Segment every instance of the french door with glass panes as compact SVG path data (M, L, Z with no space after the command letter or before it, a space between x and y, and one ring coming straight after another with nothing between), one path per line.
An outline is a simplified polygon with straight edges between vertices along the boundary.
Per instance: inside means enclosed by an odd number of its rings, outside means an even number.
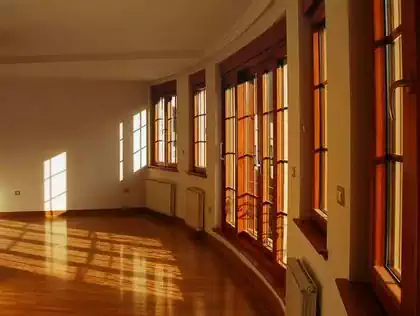
M286 263L286 258L288 187L288 148L287 135L288 123L287 84L287 66L284 61L281 65L270 71L264 72L236 85L225 89L224 102L224 145L222 158L224 162L223 181L223 203L224 215L223 226L225 230L250 237L253 243L263 248L266 253L278 262Z
M420 242L419 181L419 129L417 124L420 120L420 100L419 96L420 86L418 78L420 66L419 59L420 2L413 0L373 0L374 5L375 37L375 119L375 168L374 215L373 228L374 234L372 276L374 288L389 314L412 315L420 315Z

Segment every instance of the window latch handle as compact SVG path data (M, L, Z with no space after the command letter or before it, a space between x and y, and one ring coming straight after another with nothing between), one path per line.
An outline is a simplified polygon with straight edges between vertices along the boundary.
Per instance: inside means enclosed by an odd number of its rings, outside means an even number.
M223 144L225 143L221 142L219 144L219 157L221 161L224 161L225 159L223 153Z
M411 90L413 86L411 80L403 79L395 81L391 84L390 89L389 98L390 96L390 104L388 112L389 117L391 120L395 120L395 106L396 108L395 101L395 93L398 88L403 88L407 87Z

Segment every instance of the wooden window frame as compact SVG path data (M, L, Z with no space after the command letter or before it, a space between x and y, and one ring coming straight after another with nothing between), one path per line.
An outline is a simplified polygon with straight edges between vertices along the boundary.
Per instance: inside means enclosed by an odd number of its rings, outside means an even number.
M191 106L190 109L191 113L190 136L191 134L190 140L191 144L190 149L191 154L190 161L190 167L189 174L198 176L203 177L207 176L208 157L207 130L207 111L206 88L205 71L204 69L190 75L191 100L190 102ZM205 117L205 141L198 141L195 139L196 131L196 119L203 116ZM196 108L195 99L196 95L202 92L203 90L205 94L205 112L201 114L195 115L195 106ZM200 143L205 143L205 151L204 151L206 166L202 167L197 165L196 156L197 158L196 145L196 144Z
M419 171L420 157L418 153L419 144L416 135L419 135L420 112L417 108L420 104L420 84L418 79L413 80L420 72L419 54L420 10L419 1L409 0L401 1L401 9L402 21L400 26L388 36L385 31L385 5L384 0L373 0L374 5L375 61L375 134L376 144L374 149L373 166L373 182L372 241L371 274L372 287L383 306L389 315L420 315L420 250L418 246L420 242L419 201ZM402 215L402 248L401 252L402 268L400 281L396 279L387 267L386 258L387 218L387 173L380 166L391 160L402 160L402 157L388 153L386 146L389 97L387 77L386 48L398 35L402 35L403 46L402 53L402 79L408 80L409 89L403 89L402 94L404 104L402 113L403 121L403 177L402 184L403 188Z
M232 155L236 163L234 169L237 170L239 153L238 149L238 104L240 96L238 92L238 86L252 80L256 86L254 93L255 99L258 104L255 115L259 123L258 144L258 154L262 163L263 125L263 105L262 78L264 73L272 72L273 76L272 89L273 108L271 112L273 116L273 145L277 147L277 114L279 110L277 106L278 99L277 86L277 69L283 66L283 62L287 59L286 54L286 27L285 18L283 18L255 40L228 58L220 64L220 70L222 74L223 97L222 104L225 105L226 92L233 87L235 96L235 114L229 115L222 109L222 151L225 161ZM238 177L238 171L233 172L235 188L227 188L225 181L226 167L223 163L222 190L222 232L229 239L238 239L255 250L255 259L260 262L267 261L274 265L282 279L285 275L285 265L277 259L284 257L278 254L278 221L276 182L272 183L274 187L273 198L273 209L269 222L273 235L273 245L271 249L263 243L262 199L262 180L258 184L258 190L259 194L257 203L260 210L257 213L257 236L252 236L246 229L245 223L247 218L242 215L246 214L238 209L238 192L239 188ZM227 210L225 208L227 193L233 189L235 195L234 212L234 225L229 223ZM233 153L226 151L226 123L234 118L235 122L229 129L233 128L232 137L236 137L229 145L230 150L233 143L237 150ZM272 158L274 173L277 174L277 150L274 150ZM242 154L248 157L248 148ZM252 124L248 122L245 128L249 128ZM246 120L249 112L243 116Z
M316 126L314 123L313 131L312 144L311 149L313 153L312 166L312 199L313 203L311 208L303 213L298 218L292 219L295 225L308 240L316 251L322 256L324 260L328 260L327 239L327 218L323 213L315 208L315 149L315 132ZM310 25L312 30L310 39L308 36L308 42L310 42L312 49L311 66L312 64L311 87L308 86L308 93L311 93L312 98L309 111L312 111L312 120L315 124L315 92L316 84L314 85L316 71L315 66L318 66L320 70L320 65L315 65L314 61L314 33L318 32L321 27L326 29L325 8L324 0L303 0L302 13L305 17ZM319 54L319 49L315 54Z
M151 119L153 123L150 128L151 132L150 133L152 147L151 154L151 161L149 167L156 167L164 170L177 171L178 163L178 139L177 134L175 139L176 157L176 162L174 163L170 161L168 146L174 141L169 139L168 134L170 121L174 119L176 127L178 103L177 105L176 81L173 80L151 87L151 100L152 104L151 111ZM156 119L156 106L163 101L164 103L164 113L163 118L164 134L163 138L164 148L164 162L158 161L156 157L157 147L156 147L159 142L156 138L156 122L160 119ZM173 97L175 97L175 115L169 119L168 114L168 108Z
M312 37L313 59L313 111L314 126L313 149L314 150L313 157L314 166L313 175L313 209L311 213L311 218L316 222L323 233L327 234L327 223L328 219L326 203L327 201L326 192L322 191L322 187L327 192L327 186L328 154L328 145L323 143L323 138L327 139L327 135L323 135L323 131L327 131L327 118L326 113L322 113L322 109L327 110L327 103L326 99L322 97L324 95L328 84L327 74L323 72L322 67L325 71L324 58L322 55L326 53L321 46L320 33L326 31L325 20L321 22L317 22L313 26ZM316 171L316 164L318 168L318 178ZM319 156L319 161L316 160ZM325 207L321 208L323 204Z
M133 131L132 129L133 145L132 157L133 159L133 173L135 173L147 166L147 151L148 147L147 142L147 112L148 111L144 110L133 115ZM134 147L134 141L136 132L139 132L140 137L140 141L138 145L139 147L135 152ZM139 169L135 169L134 166L135 156L137 155L141 156L140 157L140 164ZM143 136L145 132L146 136L146 143L142 148L141 144L142 134ZM134 125L134 120L136 116L139 116L139 126L136 128ZM143 160L142 152L146 151L146 157L145 164L142 164ZM142 122L142 116L143 112L146 117L145 123L143 125Z

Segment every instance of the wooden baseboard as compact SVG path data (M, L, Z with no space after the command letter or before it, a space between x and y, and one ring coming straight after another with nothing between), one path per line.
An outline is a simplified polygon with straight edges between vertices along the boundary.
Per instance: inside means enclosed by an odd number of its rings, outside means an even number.
M0 212L0 218L7 218L38 217L40 218L61 216L66 217L71 217L75 216L79 217L94 216L131 216L141 214L148 214L155 217L170 217L158 213L146 208L137 207L138 208L100 209L69 210L63 211L28 211L6 212Z

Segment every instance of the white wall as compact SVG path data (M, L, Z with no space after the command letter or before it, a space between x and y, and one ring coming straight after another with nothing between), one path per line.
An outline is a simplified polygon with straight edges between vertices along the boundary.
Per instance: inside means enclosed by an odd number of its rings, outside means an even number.
M136 177L132 176L130 124L132 114L148 106L148 87L134 82L119 83L115 82L67 81L44 81L18 81L0 82L1 113L0 118L0 211L36 211L43 210L43 161L65 151L67 152L68 198L67 209L100 209L142 205L141 170ZM120 120L125 120L125 157L127 158L124 183L119 183L118 172L118 125ZM124 186L131 190L128 194L122 195ZM21 190L21 196L14 196L15 190Z

